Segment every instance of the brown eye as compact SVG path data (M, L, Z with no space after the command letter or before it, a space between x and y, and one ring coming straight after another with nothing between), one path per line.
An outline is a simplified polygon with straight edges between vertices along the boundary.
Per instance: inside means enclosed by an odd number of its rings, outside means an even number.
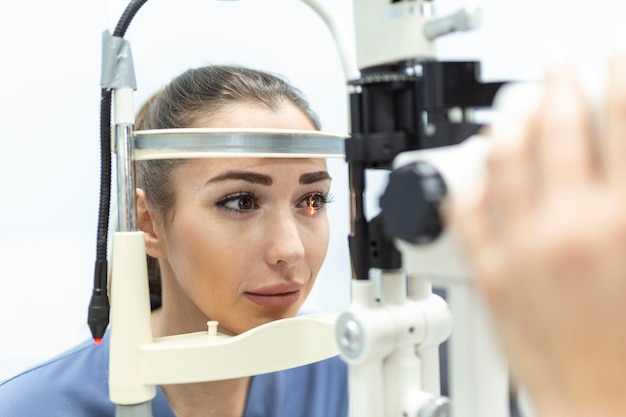
M307 207L312 208L319 209L323 207L325 202L324 197L318 194L313 194L315 195L310 195L307 199Z
M245 213L259 208L258 200L253 194L247 193L238 193L238 194L226 196L215 203L218 207L231 211L239 213Z
M329 195L321 193L315 193L304 196L296 206L306 210L306 214L313 215L320 211L324 210L327 204L332 201Z
M254 208L255 204L253 199L249 197L242 197L235 200L238 204L238 209L244 211L250 210Z

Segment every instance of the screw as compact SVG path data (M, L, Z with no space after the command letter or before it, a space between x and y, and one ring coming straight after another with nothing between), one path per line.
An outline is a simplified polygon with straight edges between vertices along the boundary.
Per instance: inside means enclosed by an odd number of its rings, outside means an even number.
M351 358L356 358L363 352L363 330L357 320L351 315L345 315L339 319L337 329L336 337L341 350L345 355Z

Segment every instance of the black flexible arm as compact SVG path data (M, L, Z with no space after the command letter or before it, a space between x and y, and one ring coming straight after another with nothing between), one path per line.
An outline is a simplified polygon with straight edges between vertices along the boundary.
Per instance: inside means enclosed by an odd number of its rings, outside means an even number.
M123 38L132 20L141 7L148 1L146 0L132 0L128 5L124 11L118 22L114 31L113 36L121 37Z
M107 246L110 212L111 190L111 113L112 91L104 87L101 91L100 138L101 150L100 195L97 233L96 256L94 275L94 285L89 306L88 323L94 342L100 343L109 323L109 302L107 292L107 276L108 272L107 259ZM125 9L116 26L113 36L123 38L132 20L141 7L145 4L148 0L132 0Z

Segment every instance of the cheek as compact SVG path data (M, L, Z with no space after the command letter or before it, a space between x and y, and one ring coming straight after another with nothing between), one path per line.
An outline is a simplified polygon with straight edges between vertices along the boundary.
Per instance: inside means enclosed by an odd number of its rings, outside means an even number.
M328 219L325 218L319 222L317 226L306 235L304 245L309 261L310 267L315 274L318 272L326 256L329 242L329 226Z
M177 233L170 239L171 248L169 261L175 274L175 278L192 299L201 293L204 298L209 294L213 294L226 292L230 286L235 285L228 279L228 275L232 275L233 265L238 265L237 259L238 253L229 248L227 236L219 227L212 227L204 226L199 222L192 222L184 224L180 222L176 226Z

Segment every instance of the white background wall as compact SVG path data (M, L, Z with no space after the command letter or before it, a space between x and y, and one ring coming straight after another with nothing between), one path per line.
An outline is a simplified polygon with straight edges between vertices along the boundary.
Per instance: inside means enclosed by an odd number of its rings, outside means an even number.
M99 177L99 92L102 31L107 28L109 11L104 0L33 0L28 2L4 1L0 3L0 309L0 379L62 351L87 337L86 315L93 277ZM281 73L302 90L320 115L325 130L348 133L345 85L340 62L329 32L317 15L297 0L251 0L239 2L217 2L205 0L148 1L131 24L128 38L133 48L138 85L137 105L185 68L213 63L239 63ZM483 62L483 80L537 79L550 56L564 50L582 64L598 63L610 49L626 9L620 2L569 0L483 0L484 25L473 33L455 34L437 42L441 59L477 59ZM348 304L350 271L347 247L348 222L346 166L341 161L331 162L335 199L331 208L333 235L327 263L321 273L317 287L306 308L314 311ZM330 5L351 25L352 0L329 0ZM465 3L459 0L439 0L440 11L451 11Z

